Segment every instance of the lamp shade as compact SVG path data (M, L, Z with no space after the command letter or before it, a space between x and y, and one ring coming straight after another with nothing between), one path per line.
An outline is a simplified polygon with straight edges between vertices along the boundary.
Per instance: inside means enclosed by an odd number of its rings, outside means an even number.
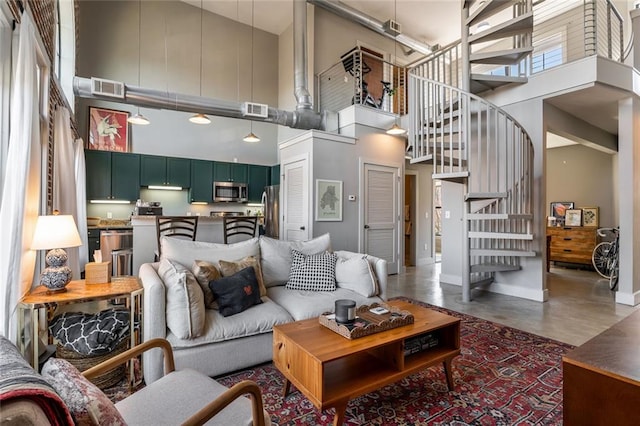
M46 215L38 217L31 248L35 250L46 249L77 247L83 245L77 229L73 216L69 215Z

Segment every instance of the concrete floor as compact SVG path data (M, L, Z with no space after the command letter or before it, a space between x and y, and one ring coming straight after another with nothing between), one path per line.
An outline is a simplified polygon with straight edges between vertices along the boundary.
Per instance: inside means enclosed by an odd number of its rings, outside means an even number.
M578 346L600 333L639 308L616 304L614 300L614 293L609 290L607 280L602 279L594 272L552 266L548 276L549 300L544 303L477 290L473 294L473 300L466 304L462 302L461 290L459 286L438 283L440 263L432 265L415 267L407 267L407 272L388 277L388 297L404 296L478 317L567 343Z

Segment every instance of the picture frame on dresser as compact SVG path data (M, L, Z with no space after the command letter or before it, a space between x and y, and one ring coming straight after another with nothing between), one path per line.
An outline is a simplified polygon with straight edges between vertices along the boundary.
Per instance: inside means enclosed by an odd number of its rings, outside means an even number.
M582 226L582 209L567 209L565 212L565 221L564 226L573 227L577 227Z
M550 202L550 216L556 218L556 222L557 226L563 226L565 219L565 213L567 209L574 209L574 202L566 202L563 201L559 202Z
M599 227L599 207L582 207L582 226L587 227L595 227L595 228Z

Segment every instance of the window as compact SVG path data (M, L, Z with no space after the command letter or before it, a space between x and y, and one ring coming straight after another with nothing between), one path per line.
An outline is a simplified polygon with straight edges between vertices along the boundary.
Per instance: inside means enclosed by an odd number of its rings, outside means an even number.
M531 59L531 74L535 73L558 66L566 62L565 57L565 51L563 39L563 33L557 33L555 34L535 41L534 46L534 52Z
M56 13L55 38L54 70L69 105L73 110L74 106L73 81L75 74L75 21L74 0L58 0L56 3L55 15Z
M7 156L9 141L9 111L12 58L12 49L13 33L11 24L10 13L1 7L0 12L0 182L4 182L4 177L6 166ZM2 195L2 185L0 185L0 200Z

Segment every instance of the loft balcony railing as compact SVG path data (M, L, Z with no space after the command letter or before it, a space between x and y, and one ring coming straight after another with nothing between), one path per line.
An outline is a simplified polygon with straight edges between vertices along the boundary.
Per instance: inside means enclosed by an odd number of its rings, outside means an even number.
M357 48L355 48L341 56L341 61L318 74L317 83L318 110L338 111L355 104L366 106L382 111L400 115L407 114L407 99L406 95L407 77L407 69L387 61L380 57Z
M532 36L533 53L517 65L506 66L479 64L472 65L471 73L526 77L548 69L590 56L596 55L620 62L624 61L623 17L610 0L538 0L533 3L533 14L534 24ZM460 41L456 41L435 52L431 55L408 66L412 74L444 83L456 87L461 87L462 70L461 65L462 50ZM508 39L497 42L483 48L493 50L515 48Z

